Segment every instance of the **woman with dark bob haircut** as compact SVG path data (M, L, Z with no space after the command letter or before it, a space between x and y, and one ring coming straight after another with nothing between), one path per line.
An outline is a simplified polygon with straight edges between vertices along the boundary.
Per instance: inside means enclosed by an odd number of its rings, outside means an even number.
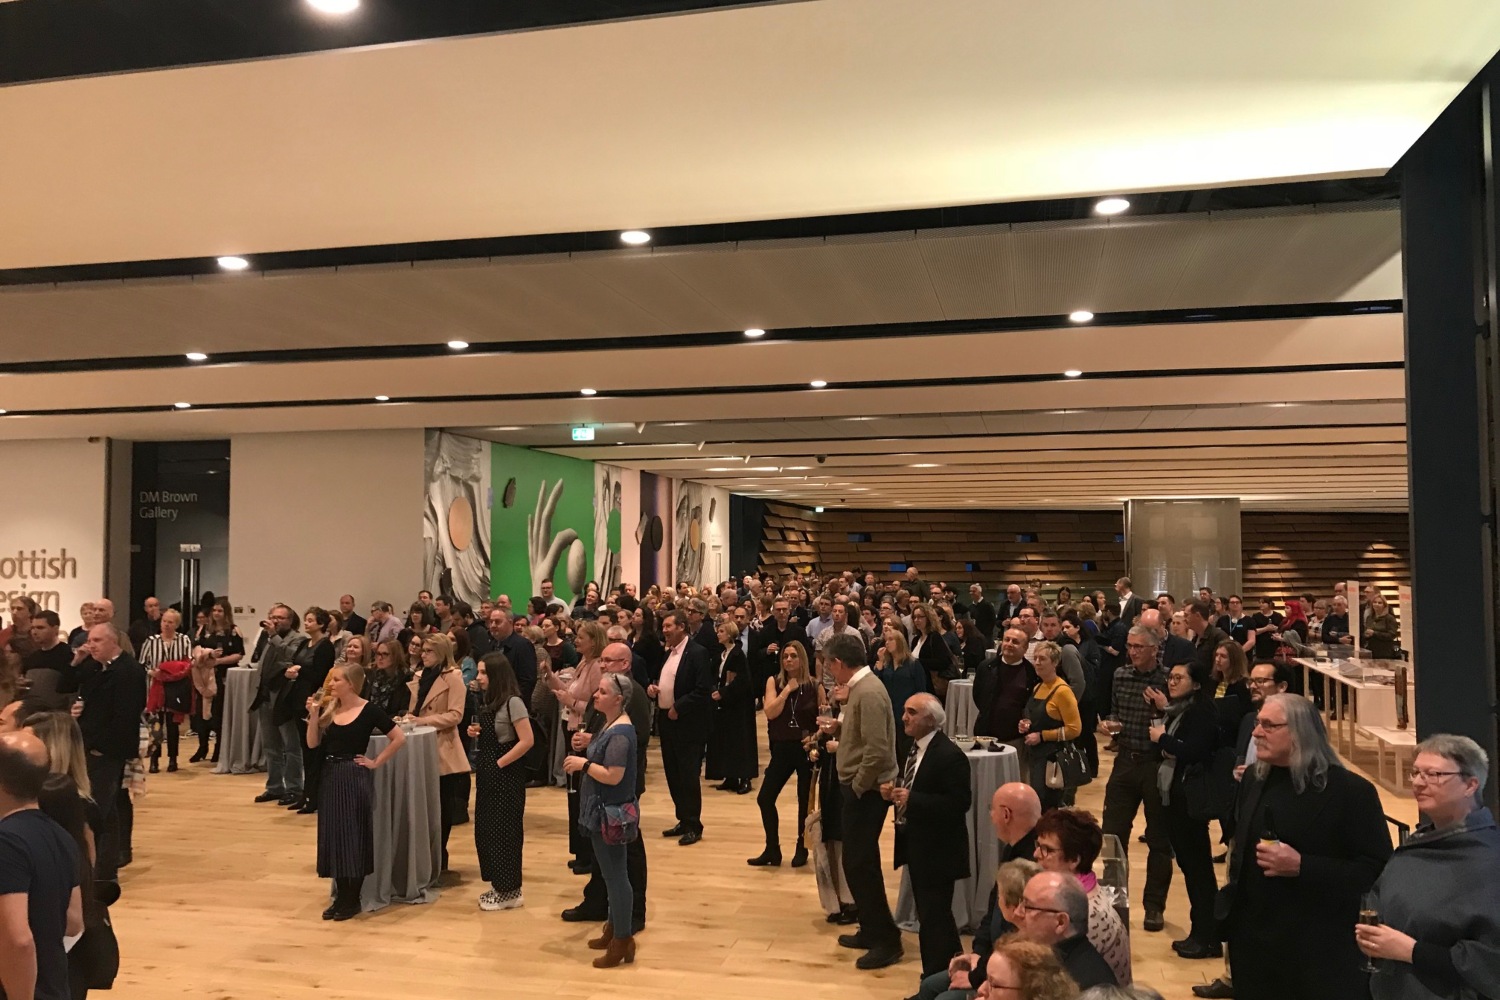
M1127 930L1109 898L1100 889L1092 867L1102 847L1103 831L1091 813L1076 809L1054 809L1044 814L1035 827L1035 859L1044 870L1074 874L1089 899L1089 918L1086 937L1109 965L1120 983L1129 984L1132 980L1130 948Z

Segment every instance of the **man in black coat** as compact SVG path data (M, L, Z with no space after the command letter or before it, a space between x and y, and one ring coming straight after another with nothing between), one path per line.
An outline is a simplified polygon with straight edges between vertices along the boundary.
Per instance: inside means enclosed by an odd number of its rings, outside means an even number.
M91 626L88 637L75 656L82 706L77 718L87 755L91 795L103 814L103 829L97 849L96 879L115 880L120 859L121 843L117 800L127 762L140 756L140 725L146 702L147 674L133 655L122 650L119 630L109 622Z
M997 614L996 606L985 599L983 589L979 583L969 585L970 602L967 611L969 617L988 642L994 642Z
M689 637L686 614L672 610L663 617L662 638L667 654L658 683L648 686L647 693L658 705L657 725L664 773L675 809L677 824L663 832L663 836L679 838L679 844L685 846L697 843L702 837L700 773L706 748L714 703L711 697L716 680L716 671L706 651Z
M814 651L803 627L791 619L790 602L785 596L776 597L772 607L772 617L753 633L749 656L752 678L758 690L763 690L767 679L776 675L779 669L779 657L782 650L793 641L801 642L811 660Z
M1230 637L1215 624L1215 616L1212 604L1206 600L1195 599L1188 602L1185 607L1185 621L1196 637L1194 658L1198 675L1206 677L1213 676L1214 659L1218 646Z
M721 656L723 649L718 639L714 622L708 613L708 603L700 598L693 598L688 604L686 612L689 633L692 637L692 641L701 646L714 658Z
M368 620L356 612L356 603L354 597L349 594L343 594L339 600L339 607L344 619L344 627L351 635L364 636L368 629ZM475 653L476 658L483 654Z
M1194 660L1196 651L1192 642L1182 637L1170 634L1159 610L1154 608L1148 608L1140 613L1139 624L1152 630L1159 639L1158 654L1158 664L1164 672L1170 672L1172 667L1181 664L1191 664Z
M919 937L923 977L945 969L949 960L960 951L960 938L953 914L954 882L969 876L966 816L972 800L969 763L965 754L941 730L946 717L942 706L932 694L920 693L907 698L902 715L903 730L912 744L895 782L881 787L882 796L895 805L895 867L907 866L920 927Z
M1114 986L1119 984L1115 973L1086 937L1090 903L1077 878L1069 873L1045 871L1032 877L1024 888L1021 902L1015 910L1022 938L1053 948L1065 970L1079 988L1086 990L1097 985Z
M1235 846L1230 858L1228 882L1220 891L1215 910L1233 957L1234 989L1238 1000L1313 1000L1368 996L1368 979L1354 935L1363 893L1370 889L1393 851L1378 793L1368 781L1343 767L1329 744L1315 706L1298 695L1269 695L1260 708L1254 734L1258 762L1244 774L1236 807Z

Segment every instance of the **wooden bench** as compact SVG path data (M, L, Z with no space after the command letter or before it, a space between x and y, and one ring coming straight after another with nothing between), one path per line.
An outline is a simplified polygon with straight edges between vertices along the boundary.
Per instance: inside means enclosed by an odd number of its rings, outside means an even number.
M1410 791L1410 783L1407 771L1415 755L1414 751L1417 741L1414 727L1403 730L1390 727L1370 726L1358 726L1358 733L1376 742L1376 777L1379 782L1393 792L1406 793ZM1388 757L1391 764L1391 781L1386 781L1386 763Z

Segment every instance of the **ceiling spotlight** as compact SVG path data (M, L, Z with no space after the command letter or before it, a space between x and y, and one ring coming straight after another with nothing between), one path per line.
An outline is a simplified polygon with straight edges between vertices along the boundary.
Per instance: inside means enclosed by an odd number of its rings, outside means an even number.
M1091 311L1085 310L1077 310L1069 313L1069 320L1075 323L1086 323L1092 321L1095 317Z
M331 14L344 14L352 12L360 6L360 0L308 0L309 5L320 12Z
M448 341L446 345L449 349L459 351L468 349L470 345L465 341L456 339Z
M241 271L246 269L250 266L248 260L239 256L222 256L217 258L217 263L222 269L232 271Z
M748 338L759 338L764 336L766 332L764 329L758 328L749 328L744 331L744 335Z
M191 403L185 402L180 401L173 404L176 409L186 409L191 407Z
M823 513L825 508L821 506L814 507L814 513Z
M587 387L580 390L581 395L586 396L593 396L597 394L597 390L593 388L587 388Z
M910 466L913 468L934 468L939 467L939 463L916 463Z
M1076 369L1070 369L1063 372L1064 377L1075 378L1079 377L1084 373L1080 370Z
M8 411L4 409L0 409L0 415L5 415Z
M1116 197L1103 199L1096 203L1094 210L1098 215L1115 215L1125 211L1130 207L1130 202L1123 198Z
M828 383L824 380L820 379L815 379L809 383L812 388L817 389L821 389L826 387Z
M647 232L639 230L628 230L621 232L620 237L621 241L629 245L643 245L651 241L651 235Z
M378 395L374 397L374 401L380 402L384 402L389 401L390 397L387 395Z
M206 361L208 357L207 353L199 352L188 352L185 356L187 360L194 362L199 362Z

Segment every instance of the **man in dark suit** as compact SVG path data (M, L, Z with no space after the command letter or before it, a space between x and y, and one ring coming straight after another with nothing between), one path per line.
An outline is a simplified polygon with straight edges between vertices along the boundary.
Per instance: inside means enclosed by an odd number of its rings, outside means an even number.
M1007 587L1005 601L997 603L996 612L996 628L1001 631L1008 626L1010 621L1019 615L1021 608L1026 606L1021 588L1017 584L1012 584Z
M996 606L985 599L983 589L979 583L973 583L969 589L970 602L967 609L968 616L988 642L994 642L997 614Z
M662 640L668 651L658 682L647 687L647 694L659 705L657 720L663 767L678 823L663 832L663 836L679 838L679 844L685 846L697 843L702 837L700 772L706 748L713 706L711 696L717 676L706 650L689 638L687 617L683 612L671 611L665 615L662 625Z
M1354 935L1362 896L1376 880L1393 850L1378 794L1370 782L1343 767L1330 745L1316 708L1300 695L1276 694L1264 699L1253 735L1258 762L1244 775L1236 807L1234 849L1230 857L1228 882L1220 891L1215 910L1233 955L1234 991L1239 1000L1317 1000L1368 995L1369 981Z
M1117 580L1115 587L1118 599L1117 604L1120 618L1126 623L1127 628L1134 624L1136 619L1146 607L1144 601L1133 593L1131 580L1127 577L1122 577Z
M708 603L700 598L694 598L688 602L686 612L688 629L693 642L701 646L713 657L722 656L723 650L719 642L714 624L708 613Z
M351 635L364 636L368 629L368 620L356 612L356 603L354 597L349 594L343 594L339 600L340 611L344 618L344 627ZM482 654L475 652L476 659Z
M1194 660L1196 651L1192 642L1180 636L1170 634L1158 609L1148 607L1140 613L1139 625L1151 630L1158 638L1158 664L1164 672L1170 672L1171 667L1181 664L1191 664Z
M103 830L97 849L96 879L115 880L120 859L121 842L117 802L126 763L139 757L140 724L146 701L147 683L145 672L134 656L122 650L119 630L108 622L93 625L74 659L80 679L81 710L77 717L86 751L91 794L103 814Z
M954 882L969 876L966 816L972 800L969 763L965 754L941 730L946 719L943 707L932 694L922 693L907 698L902 715L903 730L912 743L896 781L881 787L882 796L895 806L895 867L907 866L920 926L919 940L924 977L943 970L961 946L953 911Z
M1201 599L1195 599L1188 602L1185 607L1185 620L1188 627L1197 636L1194 655L1198 676L1209 677L1213 675L1214 658L1218 645L1230 637L1216 625L1213 605L1208 601Z
M749 657L752 677L759 691L763 689L768 678L776 675L779 670L779 657L782 650L793 641L800 642L811 659L814 651L803 627L791 619L789 600L784 595L776 598L772 606L772 617L752 634Z

